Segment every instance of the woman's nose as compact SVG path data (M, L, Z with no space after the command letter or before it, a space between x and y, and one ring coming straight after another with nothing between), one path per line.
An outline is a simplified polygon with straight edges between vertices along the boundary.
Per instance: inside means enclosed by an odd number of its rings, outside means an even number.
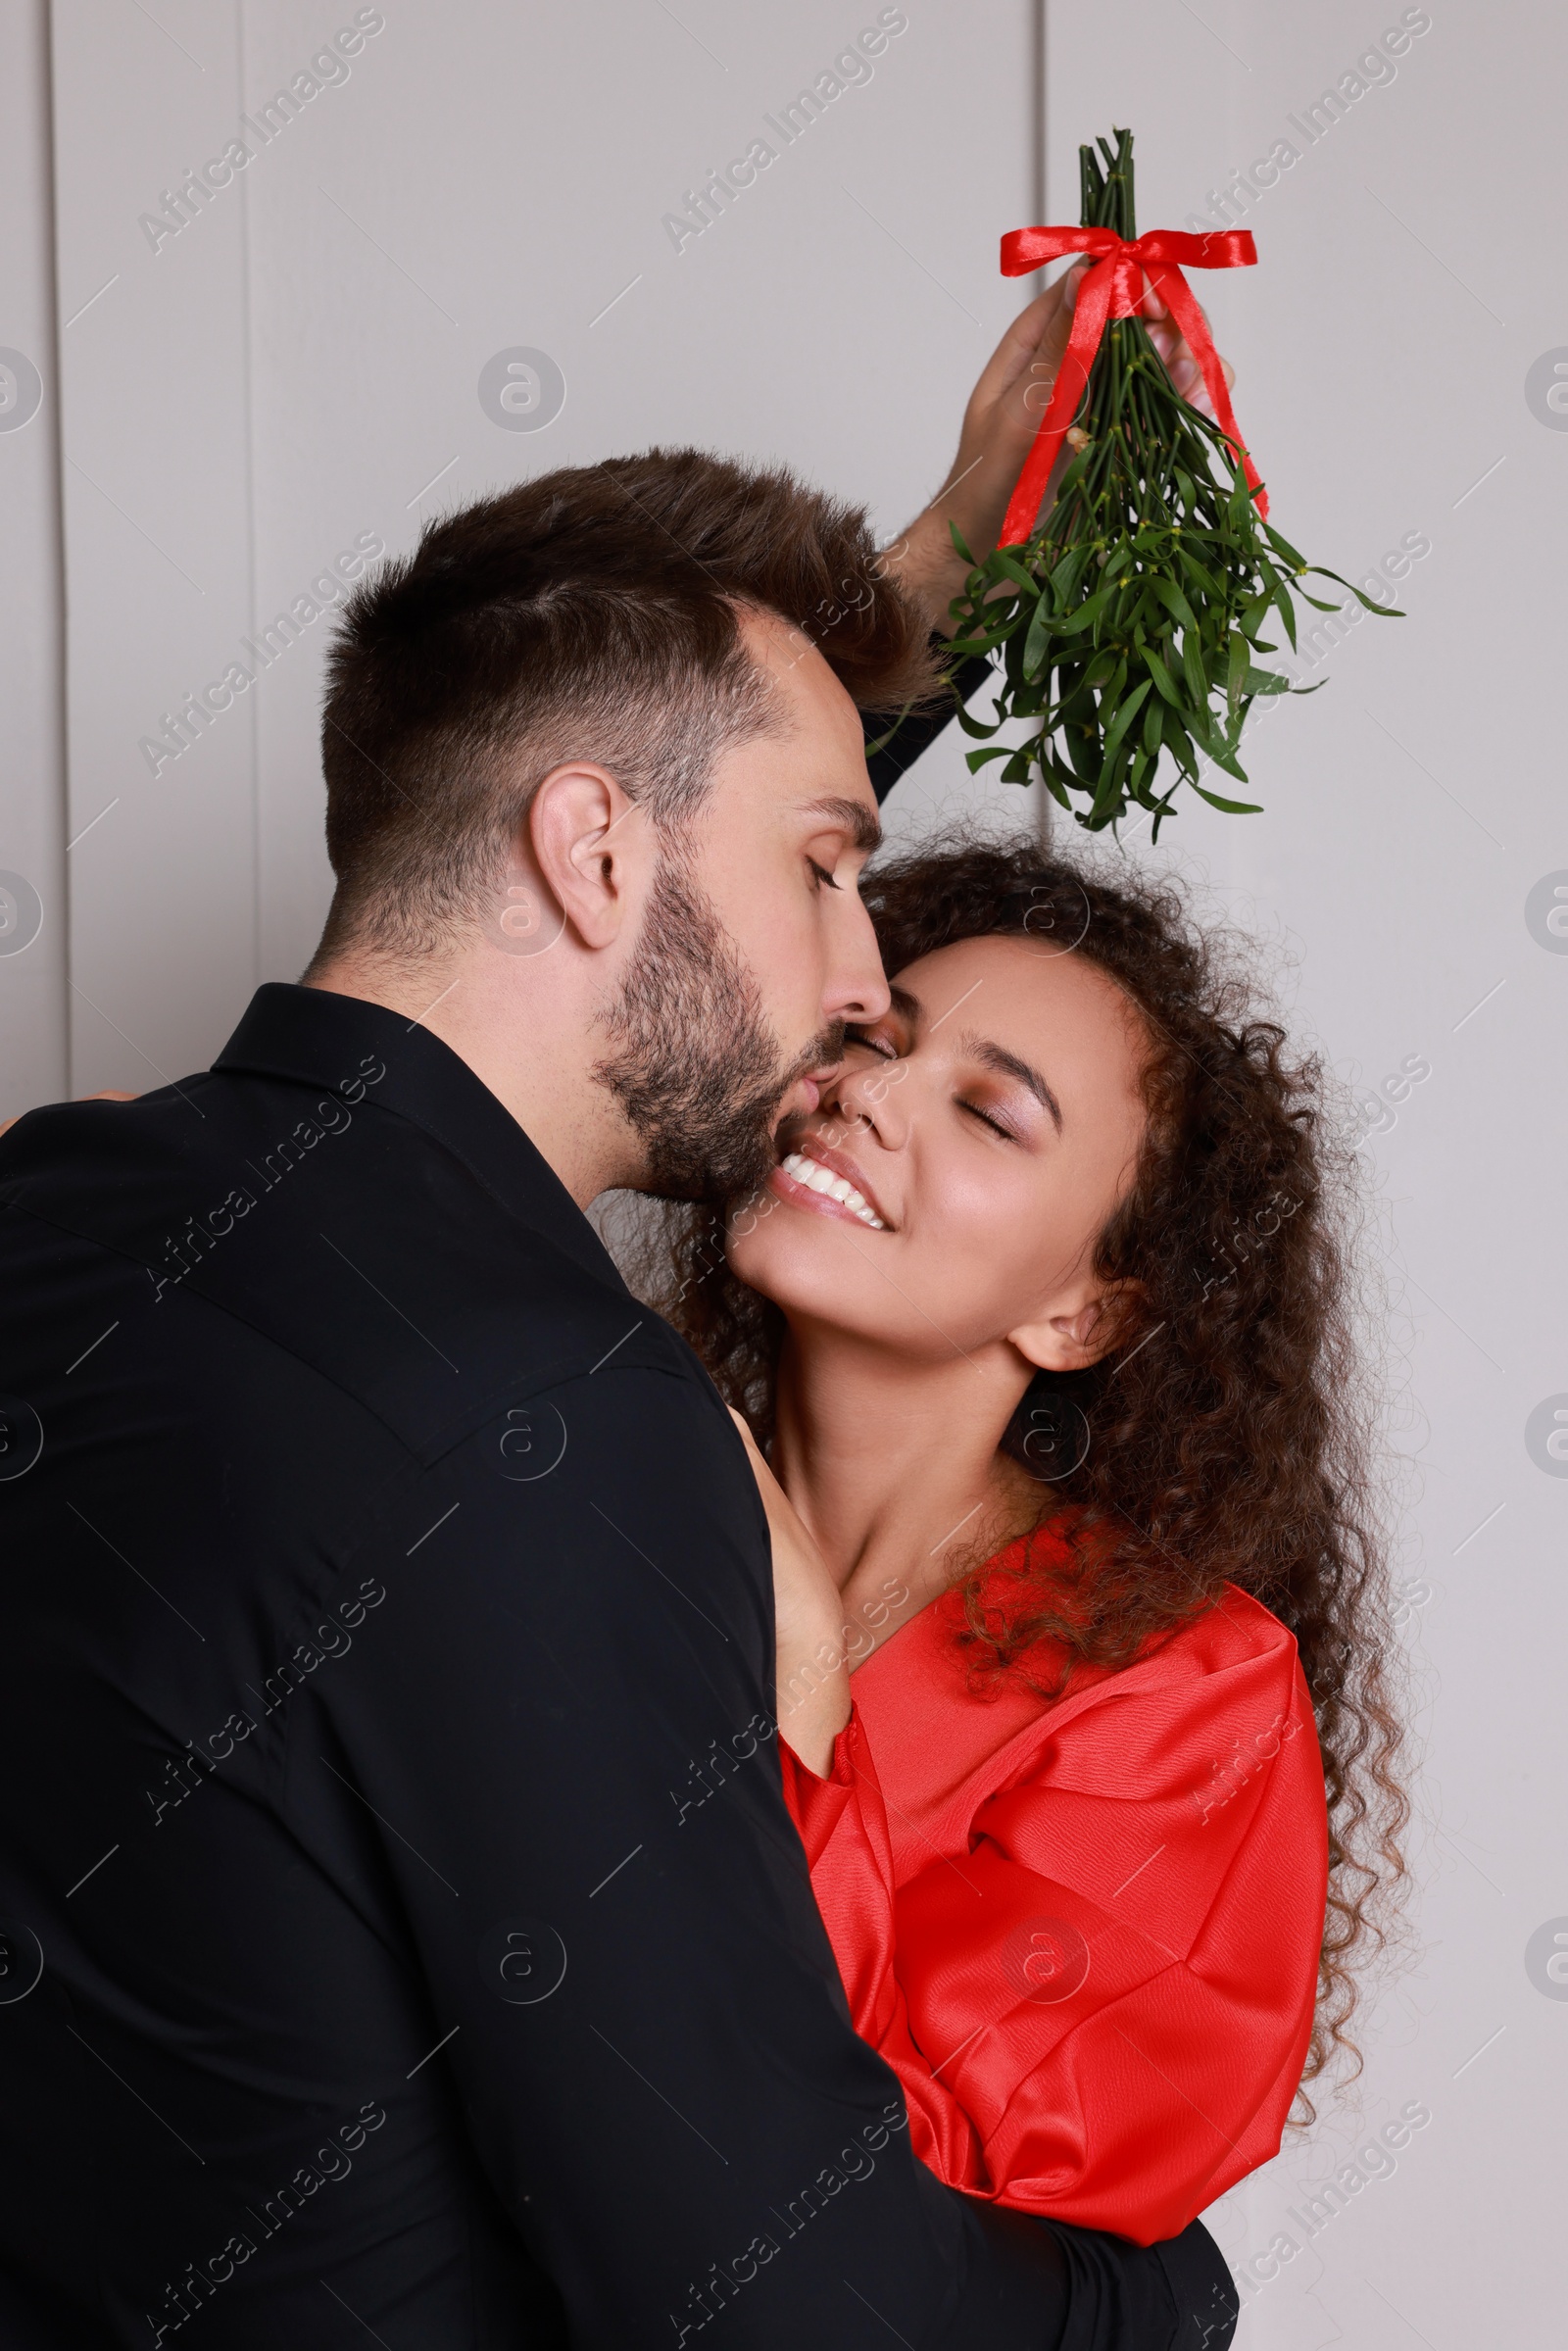
M907 1077L907 1062L896 1061L845 1069L824 1095L821 1107L849 1130L871 1134L884 1149L901 1148L907 1131L907 1105L904 1091Z

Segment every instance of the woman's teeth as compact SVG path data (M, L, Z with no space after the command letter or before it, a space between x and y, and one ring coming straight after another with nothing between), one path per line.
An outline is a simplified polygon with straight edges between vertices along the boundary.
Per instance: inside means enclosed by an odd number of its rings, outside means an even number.
M783 1158L782 1167L798 1183L837 1200L849 1208L858 1219L874 1229L886 1229L883 1220L875 1214L858 1189L843 1178L799 1152L790 1152Z

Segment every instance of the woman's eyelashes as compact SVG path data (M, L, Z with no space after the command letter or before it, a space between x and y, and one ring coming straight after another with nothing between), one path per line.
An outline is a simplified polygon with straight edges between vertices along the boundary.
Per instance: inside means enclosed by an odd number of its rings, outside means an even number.
M846 1049L860 1047L882 1063L900 1063L902 1075L913 1047L912 1038L899 1033L896 1014L889 1022L868 1028L850 1027L846 1032ZM953 1097L954 1108L1005 1141L1016 1144L1023 1140L1028 1119L1014 1116L1007 1104L956 1092ZM959 1081L973 1085L972 1077Z
M977 1102L959 1097L956 1099L957 1107L1005 1140L1011 1142L1019 1140L1016 1129Z

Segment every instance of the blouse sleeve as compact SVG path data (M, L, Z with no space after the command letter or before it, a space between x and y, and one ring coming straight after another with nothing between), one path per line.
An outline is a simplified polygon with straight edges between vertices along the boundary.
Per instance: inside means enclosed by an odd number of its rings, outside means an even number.
M1276 2152L1309 2043L1328 1867L1322 1772L1309 1696L1285 1629L1272 1651L1194 1665L1171 1645L1048 1715L1020 1772L974 1809L965 1852L936 1858L898 1887L871 1743L855 1712L821 1780L780 1743L785 1785L858 2030L899 2073L916 2152L948 2184L1012 2207L1115 2231L1145 2244L1175 2234L1238 2180Z

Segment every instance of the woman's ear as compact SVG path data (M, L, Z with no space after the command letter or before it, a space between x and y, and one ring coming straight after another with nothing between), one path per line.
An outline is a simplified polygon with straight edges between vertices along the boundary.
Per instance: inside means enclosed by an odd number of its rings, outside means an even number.
M1113 1350L1128 1333L1139 1292L1136 1283L1122 1283L1096 1292L1079 1302L1063 1301L1061 1310L1013 1328L1006 1335L1010 1344L1037 1369L1059 1374L1086 1369Z

